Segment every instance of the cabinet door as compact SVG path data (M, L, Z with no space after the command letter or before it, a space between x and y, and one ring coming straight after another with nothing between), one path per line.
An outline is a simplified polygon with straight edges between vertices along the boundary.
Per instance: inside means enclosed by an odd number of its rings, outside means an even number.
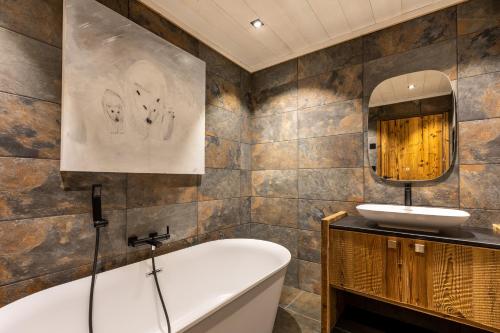
M332 239L331 252L332 263L330 267L331 284L344 288L348 288L360 292L377 296L384 296L385 292L386 251L386 238L382 236L354 232L334 230L330 234Z

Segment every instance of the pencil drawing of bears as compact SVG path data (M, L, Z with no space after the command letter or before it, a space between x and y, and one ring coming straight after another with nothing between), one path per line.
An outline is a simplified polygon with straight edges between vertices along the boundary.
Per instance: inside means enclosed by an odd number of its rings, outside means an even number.
M114 135L119 134L124 134L124 113L125 107L122 98L115 92L109 89L106 89L103 94L102 99L102 106L106 121L110 129L110 133Z

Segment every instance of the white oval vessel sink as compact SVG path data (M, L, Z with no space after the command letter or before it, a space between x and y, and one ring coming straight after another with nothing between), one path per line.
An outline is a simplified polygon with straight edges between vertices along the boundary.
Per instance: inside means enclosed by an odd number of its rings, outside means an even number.
M379 226L384 227L400 229L418 230L428 232L439 232L440 229L454 227L461 225L469 219L470 215L469 213L461 210L440 208L411 206L372 204L363 204L356 207L358 211L361 215L369 220L376 222Z

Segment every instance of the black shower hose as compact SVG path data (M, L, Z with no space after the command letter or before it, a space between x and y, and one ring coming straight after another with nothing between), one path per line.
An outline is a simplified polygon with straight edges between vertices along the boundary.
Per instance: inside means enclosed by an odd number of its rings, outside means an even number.
M97 267L97 262L99 249L100 235L100 227L96 227L96 236L95 247L93 264L92 275L90 292L89 307L88 315L89 333L93 333L93 298L94 292L95 282Z
M156 268L155 263L155 248L156 247L152 246L151 251L152 267L152 271L154 278L157 290L162 306L163 310L166 320L168 329L168 333L171 333L171 328L170 321L168 313L162 294L159 283L158 281Z

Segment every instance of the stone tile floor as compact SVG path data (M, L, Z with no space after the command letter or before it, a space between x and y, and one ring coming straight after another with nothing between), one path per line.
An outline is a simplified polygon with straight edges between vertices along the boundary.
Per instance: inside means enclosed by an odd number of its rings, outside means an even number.
M280 304L277 315L274 328L273 333L320 333L320 296L318 295L287 286L284 285L280 301Z

